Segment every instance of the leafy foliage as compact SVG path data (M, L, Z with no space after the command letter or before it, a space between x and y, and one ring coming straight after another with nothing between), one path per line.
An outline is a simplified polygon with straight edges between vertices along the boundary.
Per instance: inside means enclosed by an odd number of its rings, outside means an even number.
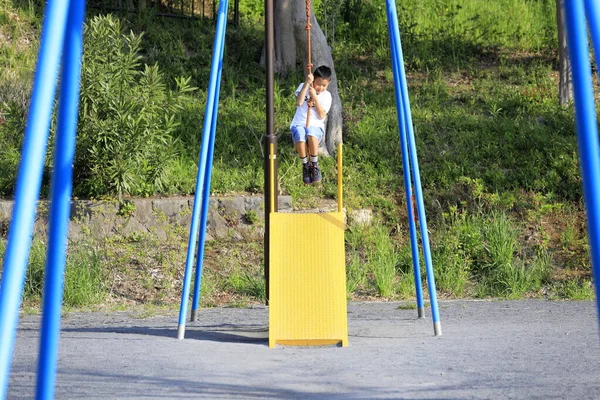
M179 114L184 108L188 93L194 90L189 86L189 79L177 78L175 91L168 90L158 66L144 65L143 70L139 70L141 60L140 49L143 35L124 34L119 19L111 15L95 17L86 27L85 32L86 37L83 63L78 150L75 166L80 194L89 195L99 195L107 193L138 195L148 195L163 191L168 184L165 178L167 165L178 156L177 141L173 134L179 123Z

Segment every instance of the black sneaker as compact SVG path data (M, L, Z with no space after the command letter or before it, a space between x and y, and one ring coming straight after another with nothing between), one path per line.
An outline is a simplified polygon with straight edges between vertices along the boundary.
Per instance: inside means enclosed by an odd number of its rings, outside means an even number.
M304 163L306 164L303 164L303 182L308 185L312 183L311 170L308 163Z
M318 165L314 165L310 167L310 173L312 180L313 183L316 183L321 182L322 178L322 175Z

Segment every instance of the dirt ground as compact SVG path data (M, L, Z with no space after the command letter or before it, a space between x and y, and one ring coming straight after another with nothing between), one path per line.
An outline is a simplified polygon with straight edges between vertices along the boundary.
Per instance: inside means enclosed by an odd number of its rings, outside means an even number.
M267 345L267 307L202 309L197 322L187 324L186 340L176 340L177 314L140 318L133 312L101 313L74 313L63 318L56 392L57 399L304 399L600 399L600 340L595 302L526 301L444 301L440 303L443 336L434 337L431 319L416 319L416 310L404 309L394 302L350 303L348 307L350 347L278 347L270 350ZM9 387L8 399L28 399L34 397L39 340L39 316L27 315L20 321Z

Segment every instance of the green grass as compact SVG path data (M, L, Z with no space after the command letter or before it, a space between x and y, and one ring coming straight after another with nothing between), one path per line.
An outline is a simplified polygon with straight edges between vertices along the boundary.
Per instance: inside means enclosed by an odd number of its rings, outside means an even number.
M402 299L410 299L416 297L414 269L410 244L407 237L405 242L397 248L398 265L396 267L397 280L396 285L398 297ZM424 273L421 267L421 276L423 277ZM421 266L424 264L421 261Z
M40 302L42 297L44 282L44 272L46 256L46 248L44 244L38 240L34 240L31 245L30 249L29 262L27 268L24 290L24 298L27 300L32 300L35 302Z
M64 286L63 303L67 306L75 307L90 306L103 302L107 294L107 283L106 272L100 260L100 256L94 247L77 246L76 251L72 252L69 257L67 263L64 278Z
M402 310L412 310L417 309L417 307L416 303L401 303L397 308L397 309ZM424 306L426 308L430 307L430 305L429 303L425 303Z
M585 279L583 280L570 280L563 283L559 286L557 291L560 298L565 298L573 300L595 300L595 292L593 287L593 283L589 280Z
M82 243L75 250L68 253L63 280L63 305L67 307L79 307L95 305L104 301L107 294L107 281L106 270L100 261L99 255L95 249ZM41 303L44 288L45 268L47 249L46 245L38 239L34 239L31 246L24 288L24 302L28 304L37 304ZM0 245L0 254L5 250Z
M231 293L258 299L264 299L265 295L265 279L259 274L249 272L249 271L238 268L226 279L226 286L231 292Z
M386 228L380 225L376 225L374 229L371 253L369 260L370 267L374 277L374 284L379 294L383 297L389 297L394 294L395 280L395 269L397 262L397 255Z
M479 289L479 295L483 296L488 295L497 297L520 298L530 291L534 292L540 289L541 284L547 279L551 268L551 262L549 254L545 251L535 254L529 259L523 257L518 239L519 233L514 223L503 214L497 214L492 216L491 220L484 230L486 261L482 268L485 285Z
M525 2L520 0L500 0L486 3L482 3L476 0L458 0L441 2L433 0L400 0L399 5L399 12L404 20L414 26L407 34L422 35L433 35L441 31L449 38L457 42L452 44L457 48L461 46L460 40L468 41L475 45L512 47L523 49L539 49L547 46L555 39L551 35L556 31L555 4L550 1Z
M354 253L347 262L346 267L346 290L347 294L351 297L357 290L365 284L366 280L366 273L363 265L358 254Z

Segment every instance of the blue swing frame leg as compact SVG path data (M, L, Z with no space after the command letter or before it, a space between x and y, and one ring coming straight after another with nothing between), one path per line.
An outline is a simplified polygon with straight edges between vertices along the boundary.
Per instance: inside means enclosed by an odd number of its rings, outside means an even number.
M54 158L54 168L52 177L49 237L43 300L43 311L40 344L40 355L38 367L36 399L53 399L55 386L60 329L61 310L63 294L63 275L65 270L70 203L72 191L72 167L75 151L81 69L81 61L83 49L83 23L85 12L85 0L71 0L63 49L61 81L58 120Z
M219 62L218 67L218 74L216 82L215 104L211 121L210 138L207 160L207 165L203 193L204 193L202 205L201 221L198 244L199 248L196 260L196 267L193 298L192 303L191 317L190 320L194 322L197 318L197 314L199 307L201 287L201 283L206 235L207 219L210 200L210 195L211 176L214 154L214 148L216 133L218 106L218 102L220 90L224 51L225 40L221 40L221 46L218 58ZM223 38L225 37L226 23L223 26ZM226 8L223 15L227 16L227 10Z
M202 141L199 159L199 166L196 181L195 195L185 268L179 317L177 338L181 340L185 338L185 328L193 263L196 250L196 240L198 233L200 216L201 196L209 197L210 193L209 188L205 185L206 175L210 176L212 166L208 164L210 142L215 140L210 138L213 125L213 120L216 116L216 109L218 105L218 94L220 74L222 51L224 45L227 14L228 0L223 0L219 6L215 39L213 49L213 54L204 123ZM206 225L204 221L202 231L206 231ZM198 290L201 282L197 280ZM206 221L206 215L201 220ZM208 206L204 212L208 212ZM196 315L191 315L195 319Z
M587 17L594 50L596 65L600 62L600 4L598 1L590 0L585 0L585 12Z
M59 0L49 0L46 5L39 53L34 80L32 94L14 199L14 208L9 230L8 242L4 257L3 274L0 290L0 360L0 399L6 398L11 359L14 348L15 336L31 241L36 208L39 196L45 155L62 48L64 41L69 5L69 1Z
M395 0L386 0L386 5L389 29L395 62L393 62L395 91L401 95L401 101L397 101L398 114L403 113L405 125L400 127L402 135L406 135L409 150L419 218L422 244L426 270L428 287L432 312L432 317L435 337L442 334L436 290L428 233L421 183L412 119L410 109L410 103L408 93L398 22Z
M409 232L411 247L416 296L417 310L417 314L418 318L424 318L424 306L421 275L419 257L418 242L416 224L412 199L412 191L411 172L407 140L405 116L401 106L402 102L400 91L395 90L395 98L397 106L397 111L398 125L400 128L399 136L402 161L404 182L406 198L406 203L409 227ZM395 79L399 76L399 68L398 57L396 49L398 45L392 32L392 24L388 24L388 32L390 37L392 66Z
M598 129L595 106L586 24L585 10L590 16L590 28L596 49L596 60L599 56L600 35L598 23L598 7L594 1L587 0L586 4L581 0L565 1L565 11L569 54L572 66L576 126L580 160L583 182L583 189L587 218L591 257L596 293L597 310L600 318L600 300L598 295L600 291L600 228L600 147L598 141Z

